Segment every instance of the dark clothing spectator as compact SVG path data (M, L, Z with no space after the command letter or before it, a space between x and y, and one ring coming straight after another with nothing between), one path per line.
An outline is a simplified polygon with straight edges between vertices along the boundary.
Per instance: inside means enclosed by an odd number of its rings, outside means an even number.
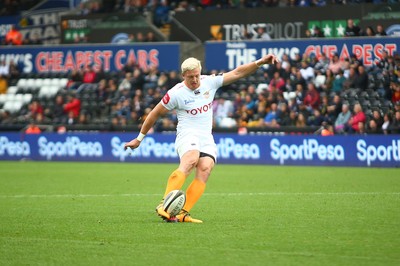
M369 82L368 78L368 74L364 71L359 71L358 75L355 78L354 83L353 81L354 88L359 88L363 90L367 90L368 88L368 82ZM364 69L363 68L362 66L359 66L359 70L360 68Z
M345 36L348 37L355 37L360 36L360 28L356 25L354 24L353 20L349 19L347 22L347 25L345 31Z

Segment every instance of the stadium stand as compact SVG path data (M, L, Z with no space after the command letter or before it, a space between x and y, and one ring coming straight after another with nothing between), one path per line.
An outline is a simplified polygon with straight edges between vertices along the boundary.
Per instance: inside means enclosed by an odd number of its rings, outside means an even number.
M349 57L341 66L343 83L336 84L336 75L329 77L328 70L330 64L325 57L321 59L303 57L296 61L290 60L286 55L285 68L279 66L259 70L256 74L220 90L214 103L214 113L220 108L231 108L225 113L229 119L221 123L215 121L217 130L244 127L261 131L277 131L314 132L316 128L333 125L341 109L342 104L350 105L350 111L358 103L367 117L364 122L365 130L357 132L348 131L344 133L398 133L395 113L400 111L400 55L391 56L387 55L377 65L363 72L361 62ZM161 73L156 69L144 71L137 66L128 66L119 72L109 73L96 72L94 83L85 83L85 73L81 71L65 74L45 74L21 73L14 64L10 64L8 73L0 77L7 80L5 94L0 94L0 124L12 128L22 128L33 119L37 124L68 125L72 126L91 125L95 129L101 128L109 130L125 127L138 128L150 110L158 103L169 88L179 81L175 71L168 73ZM204 8L235 8L229 5L234 2L219 2L212 4L208 1L202 1L194 7L192 2L178 1L171 1L169 6L176 11L183 11L178 7L185 6L184 10L193 11ZM244 1L244 7L275 6L289 5L298 6L323 6L327 1ZM131 6L144 6L142 1L117 1L106 6L130 12L147 12L145 8L131 10ZM170 114L156 125L156 131L173 130L176 122L175 114ZM71 94L79 100L79 116L72 116L65 107ZM374 111L378 111L380 116L387 118L386 129L382 128L382 120L377 123L380 128L372 132L370 121L375 120ZM277 104L278 108L274 124L266 123L265 119L273 104ZM279 72L281 85L277 87L273 81L274 74ZM308 90L308 83L314 84L316 89L313 93ZM100 1L87 1L80 8L96 3ZM300 128L299 117L304 118L305 125ZM224 106L220 106L219 98L225 98ZM158 10L150 4L146 6L152 10ZM345 4L344 1L333 1L337 4ZM209 73L216 73L221 70L209 70ZM366 1L346 1L350 3L357 3ZM103 8L95 12L103 12ZM303 76L307 72L312 75Z

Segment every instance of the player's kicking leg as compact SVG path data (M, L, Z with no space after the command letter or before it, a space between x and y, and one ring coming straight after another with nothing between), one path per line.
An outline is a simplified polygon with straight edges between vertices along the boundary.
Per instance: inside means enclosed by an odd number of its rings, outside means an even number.
M156 208L156 212L164 221L171 222L175 222L178 220L174 217L170 217L168 213L164 211L163 206L164 199L167 194L173 190L180 190L183 185L187 177L196 166L198 162L200 154L199 150L189 150L182 156L179 167L173 172L171 174L168 180L167 185L164 196L160 203Z
M180 221L178 222L183 222L202 223L202 221L198 219L192 218L189 213L189 212L200 198L204 192L206 187L206 183L215 163L215 158L207 154L201 153L200 156L201 156L198 162L196 170L196 177L189 186L186 192L186 201L185 205L180 213L176 217Z

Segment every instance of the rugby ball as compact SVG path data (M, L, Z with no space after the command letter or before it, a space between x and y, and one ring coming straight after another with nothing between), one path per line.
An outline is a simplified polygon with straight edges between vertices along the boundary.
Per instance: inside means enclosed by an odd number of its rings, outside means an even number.
M184 206L186 199L185 192L181 190L174 190L170 192L169 192L165 198L164 200L163 207L164 211L166 212L172 217L176 216L181 211Z

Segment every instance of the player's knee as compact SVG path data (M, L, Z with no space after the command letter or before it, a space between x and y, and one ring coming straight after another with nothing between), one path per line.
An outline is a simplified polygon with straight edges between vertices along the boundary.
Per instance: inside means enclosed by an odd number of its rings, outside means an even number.
M202 172L202 176L209 176L211 173L213 166L208 164L202 164L204 165L200 165L198 166L198 170L201 174Z
M198 162L199 161L195 158L192 158L185 160L185 162L181 163L180 167L183 172L187 174L187 175L191 173L191 172L196 166Z

